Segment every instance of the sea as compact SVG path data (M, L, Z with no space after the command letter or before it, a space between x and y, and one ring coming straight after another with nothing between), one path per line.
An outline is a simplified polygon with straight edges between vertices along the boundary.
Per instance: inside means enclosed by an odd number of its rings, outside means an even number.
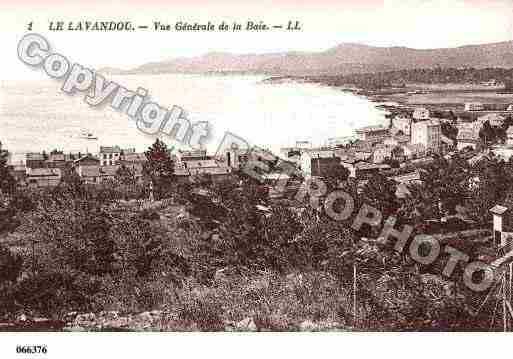
M105 76L110 80L134 91L139 87L147 89L152 102L170 109L174 106L182 107L190 121L209 121L211 135L206 145L208 152L214 152L227 131L243 138L253 145L268 149L279 155L280 148L293 146L298 141L310 141L313 146L322 146L331 138L354 136L355 128L386 123L385 112L367 99L335 88L314 84L289 82L273 83L263 82L264 76L161 74L157 75L139 75ZM134 121L124 112L113 109L108 104L93 108L84 101L85 93L77 92L71 96L61 91L62 81L45 78L41 80L2 81L0 85L0 142L11 152L13 165L21 162L27 152L51 151L55 149L67 152L97 153L100 146L118 146L143 151L155 141L156 136L145 134L138 130ZM176 149L187 148L165 135L159 136L163 141ZM84 132L91 133L95 140L82 138Z

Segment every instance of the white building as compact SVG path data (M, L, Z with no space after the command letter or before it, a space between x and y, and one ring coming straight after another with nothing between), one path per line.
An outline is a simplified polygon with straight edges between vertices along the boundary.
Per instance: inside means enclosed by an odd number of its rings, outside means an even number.
M412 119L405 117L398 116L393 119L392 120L392 127L400 131L405 135L410 135Z
M380 142L389 135L389 130L380 124L376 126L369 126L358 129L355 130L358 140L372 142Z
M461 151L463 149L469 147L476 149L479 141L478 131L477 133L474 129L465 128L461 128L458 132L457 137L457 150Z
M117 164L117 163L120 159L122 151L120 147L119 146L107 147L102 146L101 145L99 154L100 164L102 166L111 166Z
M26 181L29 187L53 187L58 186L60 182L62 177L62 171L58 168L26 168Z
M481 103L465 103L465 111L483 111L484 109L484 105Z
M439 152L441 145L441 126L439 120L427 120L412 124L411 135L411 144L421 144L425 147L427 151Z
M490 209L493 216L493 235L494 243L497 248L505 247L513 241L513 229L511 225L511 214L510 210L506 207L499 205L497 205Z
M295 147L299 149L308 149L312 148L312 143L309 141L296 141L296 143Z
M506 132L507 137L506 144L509 146L513 146L513 126L509 126Z
M430 116L430 112L427 108L421 107L419 107L415 109L413 113L413 119L418 121L429 120Z

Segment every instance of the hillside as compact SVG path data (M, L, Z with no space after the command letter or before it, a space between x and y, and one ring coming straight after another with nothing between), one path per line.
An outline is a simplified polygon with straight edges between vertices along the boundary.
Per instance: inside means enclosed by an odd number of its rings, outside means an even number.
M430 49L415 49L403 47L377 47L348 43L344 43L322 52L295 52L260 54L237 54L218 52L212 52L202 56L187 58L183 57L164 61L147 63L123 73L132 74L185 73L234 72L244 72L261 73L275 75L326 75L389 71L419 68L448 67L456 68L463 67L488 68L492 67L513 68L513 41L499 43L465 46L454 48Z

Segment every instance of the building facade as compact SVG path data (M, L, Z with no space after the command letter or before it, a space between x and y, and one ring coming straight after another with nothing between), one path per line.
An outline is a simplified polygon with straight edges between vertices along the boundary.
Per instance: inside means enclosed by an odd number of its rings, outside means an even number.
M380 142L389 135L389 130L383 126L379 125L377 126L369 126L362 128L356 130L357 139L361 141L371 142L375 143Z
M411 137L411 144L420 144L424 146L427 151L436 152L440 152L441 142L441 125L439 120L426 120L428 121L423 121L412 124Z

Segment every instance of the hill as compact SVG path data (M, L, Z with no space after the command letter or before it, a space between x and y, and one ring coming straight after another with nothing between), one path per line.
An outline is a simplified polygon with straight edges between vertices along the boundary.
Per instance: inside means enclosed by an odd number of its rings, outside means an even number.
M420 68L432 68L436 67L453 68L469 67L480 68L513 68L513 41L497 43L465 46L454 48L428 49L415 49L404 47L376 47L351 43L344 43L322 52L294 52L259 54L236 54L221 52L212 52L202 56L188 58L182 57L164 61L148 63L122 73L131 74L190 73L214 73L218 72L259 73L271 75L326 75L381 72Z

